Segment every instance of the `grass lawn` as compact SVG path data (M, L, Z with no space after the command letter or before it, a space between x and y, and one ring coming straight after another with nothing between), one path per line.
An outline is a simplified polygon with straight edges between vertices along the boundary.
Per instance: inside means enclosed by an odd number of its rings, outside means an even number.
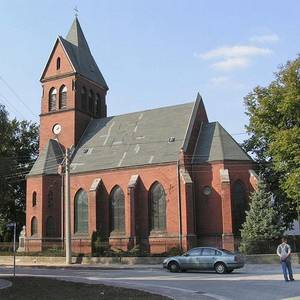
M54 279L31 277L16 277L15 279L7 277L2 277L2 279L10 280L13 284L10 288L0 289L0 299L3 300L67 300L77 300L81 299L85 300L94 299L92 300L105 299L138 299L161 300L165 300L170 299L165 297L157 295L153 295L145 292L129 289L107 286L99 284L91 284L67 282Z

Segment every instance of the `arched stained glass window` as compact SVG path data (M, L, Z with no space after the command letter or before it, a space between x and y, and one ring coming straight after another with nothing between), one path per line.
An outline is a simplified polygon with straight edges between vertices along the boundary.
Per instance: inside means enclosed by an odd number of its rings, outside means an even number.
M31 236L37 235L38 230L38 226L37 219L36 217L33 217L31 221Z
M240 234L240 230L244 222L246 217L247 201L247 196L246 192L245 187L242 181L238 180L234 184L232 188L232 211L233 231L234 233L239 235Z
M49 216L46 221L46 236L49 237L55 237L55 225L54 218L51 216Z
M63 109L67 107L67 87L64 85L62 85L59 92L59 109Z
M51 90L49 92L49 111L53 111L56 110L56 106L57 90L55 88L51 88Z
M112 191L110 195L110 231L112 232L116 232L121 233L125 232L125 196L123 190L118 186L116 186Z
M163 186L158 182L156 182L151 186L150 191L149 211L150 213L150 231L162 231L166 230L166 195Z
M94 94L92 90L90 90L89 93L89 110L90 114L92 114L93 116L94 112Z
M81 92L81 107L83 111L86 111L87 109L87 92L85 87L82 87Z
M75 219L74 222L75 229L75 233L88 233L88 198L87 194L84 190L80 189L75 195L74 208L75 209L74 214Z
M32 205L33 207L36 206L37 202L37 193L34 191L32 195Z

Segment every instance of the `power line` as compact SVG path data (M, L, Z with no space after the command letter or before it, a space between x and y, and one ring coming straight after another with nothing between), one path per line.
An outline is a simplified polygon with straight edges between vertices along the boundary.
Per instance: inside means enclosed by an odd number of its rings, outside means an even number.
M29 106L27 106L27 105L16 92L7 82L0 74L0 79L6 86L14 95L28 110L34 117L35 119L36 115L32 110L31 110Z
M11 108L14 112L22 116L23 119L26 119L25 115L20 111L11 103L9 103L8 99L3 95L0 92L0 97L1 97L3 102L6 103L7 106Z

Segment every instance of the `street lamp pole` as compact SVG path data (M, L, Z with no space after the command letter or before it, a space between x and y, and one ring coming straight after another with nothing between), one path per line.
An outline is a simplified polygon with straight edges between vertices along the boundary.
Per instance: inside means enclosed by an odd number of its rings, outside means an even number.
M15 275L16 271L15 273L16 265L16 222L14 222L14 242L13 246L14 258L14 271L13 275L15 279Z
M66 148L65 163L65 242L66 260L66 264L71 264L72 257L71 242L71 232L70 211L70 167L69 154L69 150L70 149Z

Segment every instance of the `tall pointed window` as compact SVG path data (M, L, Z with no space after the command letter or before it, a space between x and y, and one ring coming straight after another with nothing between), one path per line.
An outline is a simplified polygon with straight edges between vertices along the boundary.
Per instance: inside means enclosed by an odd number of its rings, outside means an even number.
M52 208L54 206L53 191L49 191L48 196L48 200L47 198L48 202L48 208Z
M149 195L150 197L149 201L150 223L150 231L165 231L166 227L166 195L163 186L158 182L156 182L151 186Z
M83 111L86 111L87 109L87 92L85 87L82 87L81 92L81 107Z
M99 95L100 94L96 94L95 105L95 115L96 117L100 117L101 115L101 99Z
M86 192L82 189L81 189L76 193L75 197L74 206L74 218L75 216L74 225L75 233L79 233L83 234L88 233L88 197Z
M57 90L55 88L51 88L49 92L49 111L53 111L56 110L56 104L57 94Z
M32 195L32 206L35 207L37 203L37 193L34 191Z
M238 235L240 234L240 230L244 222L246 217L247 201L247 196L246 192L245 187L242 181L238 180L237 180L234 184L232 188L232 210L233 232Z
M56 63L56 69L59 70L60 70L61 65L61 61L60 57L58 57Z
M112 191L110 195L110 231L116 233L124 233L125 231L125 196L123 190L118 186L116 186Z
M46 221L46 236L49 237L55 237L55 225L54 218L51 216L49 216Z
M90 90L89 93L89 113L93 115L94 113L94 94L92 90Z
M63 109L67 107L67 87L64 85L62 85L59 92L59 109Z
M31 221L31 236L37 235L38 230L37 226L38 226L37 222L37 218L35 217L33 217Z

